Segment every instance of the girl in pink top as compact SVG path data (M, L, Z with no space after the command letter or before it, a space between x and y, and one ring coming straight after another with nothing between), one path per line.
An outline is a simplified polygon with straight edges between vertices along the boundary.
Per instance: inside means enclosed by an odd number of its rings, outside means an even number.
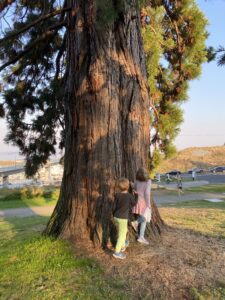
M146 227L147 219L147 215L151 214L150 196L151 188L151 181L146 170L142 168L140 168L137 172L136 176L136 180L134 184L134 188L138 194L138 201L136 205L133 209L133 213L137 215L139 215L138 216L137 220L131 223L133 227L136 231L138 230L138 226L140 223L140 229L139 236L137 240L140 243L148 245L149 243L144 237Z

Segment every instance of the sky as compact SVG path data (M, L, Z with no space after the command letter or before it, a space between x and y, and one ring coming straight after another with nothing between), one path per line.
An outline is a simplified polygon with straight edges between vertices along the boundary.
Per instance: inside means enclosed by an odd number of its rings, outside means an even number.
M179 150L189 147L212 146L219 146L225 144L225 67L218 67L215 61L210 63L205 63L202 68L202 73L199 79L193 81L190 85L189 96L189 100L182 105L184 113L184 123L182 124L180 133L176 139L175 144ZM207 41L207 46L212 46L216 48L220 45L225 46L225 0L198 0L197 2L199 6L204 13L208 20L209 24L207 29L210 35Z
M184 121L181 127L180 133L176 139L175 144L179 150L189 147L212 146L219 146L225 144L225 67L218 67L215 61L210 63L205 63L202 68L202 73L199 79L190 83L189 100L182 105L182 108L184 112ZM225 46L225 0L196 0L199 6L209 21L208 30L210 35L207 41L207 46L212 46L216 48L220 45ZM6 133L6 125L4 120L0 119L0 153L7 152L5 153L18 152L17 148L5 144L3 140ZM12 154L13 158L16 154Z

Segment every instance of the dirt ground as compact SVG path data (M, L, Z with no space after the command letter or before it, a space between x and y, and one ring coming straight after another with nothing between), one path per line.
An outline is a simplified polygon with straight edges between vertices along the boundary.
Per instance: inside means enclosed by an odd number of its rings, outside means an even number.
M109 276L118 278L125 282L126 290L130 296L129 299L149 299L162 300L202 299L195 296L192 291L197 291L214 289L220 286L225 287L225 240L204 236L200 234L194 233L188 230L178 229L174 227L168 227L166 231L158 238L151 239L149 246L140 245L136 242L131 244L126 251L127 259L122 261L112 257L112 249L107 251L93 249L93 245L87 248L87 245L84 253L81 244L79 249L75 246L75 251L96 259L100 264ZM221 298L211 295L208 299L216 300Z

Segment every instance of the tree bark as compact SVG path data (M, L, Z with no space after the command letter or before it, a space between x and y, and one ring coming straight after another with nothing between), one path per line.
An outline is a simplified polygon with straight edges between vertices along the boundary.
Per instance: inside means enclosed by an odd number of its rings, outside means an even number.
M140 18L137 6L136 0L131 0L125 7L124 11L119 13L113 22L103 27L99 25L96 19L96 1L70 0L74 12L69 16L67 37L67 81L65 93L65 112L66 134L64 168L64 172L59 200L47 226L46 233L65 238L90 239L96 244L106 246L109 240L115 241L116 236L112 218L112 206L116 185L116 180L120 177L125 177L134 182L136 170L140 167L148 165L150 140L149 94L148 90L145 60L140 29ZM157 207L153 204L153 221L147 232L155 234L159 233L163 222L158 213Z

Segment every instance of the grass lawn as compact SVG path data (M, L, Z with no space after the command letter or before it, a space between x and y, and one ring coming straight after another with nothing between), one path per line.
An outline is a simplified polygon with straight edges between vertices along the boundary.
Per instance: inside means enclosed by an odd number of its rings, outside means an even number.
M86 300L91 299L130 299L124 290L124 283L107 277L102 269L94 260L75 257L68 243L64 241L54 240L50 238L42 236L40 233L46 223L48 218L44 217L28 217L23 219L15 218L11 218L7 220L0 218L0 299L55 299L82 299Z
M221 193L225 193L225 185L223 184L217 184L215 185L208 185L196 187L186 188L185 190L192 192L202 192Z
M169 225L190 229L196 232L207 235L225 238L225 202L214 203L203 200L195 201L191 201L169 204L160 209L160 212L163 218Z
M192 201L184 201L175 203L167 204L162 205L165 206L171 207L184 208L198 208L205 209L209 208L214 209L224 209L224 213L225 211L225 201L221 202L216 202L216 203L205 200L196 200Z
M17 208L21 207L40 206L46 206L55 205L59 195L59 189L57 188L40 188L34 187L36 188L25 188L12 190L6 189L1 189L0 192L0 209Z
M106 274L100 264L95 259L76 257L69 243L42 236L41 233L49 217L35 217L0 219L0 299L33 299L37 300L66 299L92 299L96 300L107 299L131 299L136 296L132 294L134 283L133 274L126 280L118 276ZM167 224L173 227L182 229L174 244L182 238L182 232L193 232L198 238L198 243L202 236L220 238L214 239L215 247L218 240L221 244L225 238L225 203L213 203L203 200L182 202L159 208L162 217ZM54 203L58 196L58 190L26 190L13 191L1 193L0 206L5 203L14 207L17 201L20 206L40 205ZM218 299L225 300L225 287L223 281L214 288L206 288L201 289L190 287L191 299L201 300ZM166 248L162 245L162 254ZM131 281L131 288L128 287ZM177 260L182 259L183 255Z

